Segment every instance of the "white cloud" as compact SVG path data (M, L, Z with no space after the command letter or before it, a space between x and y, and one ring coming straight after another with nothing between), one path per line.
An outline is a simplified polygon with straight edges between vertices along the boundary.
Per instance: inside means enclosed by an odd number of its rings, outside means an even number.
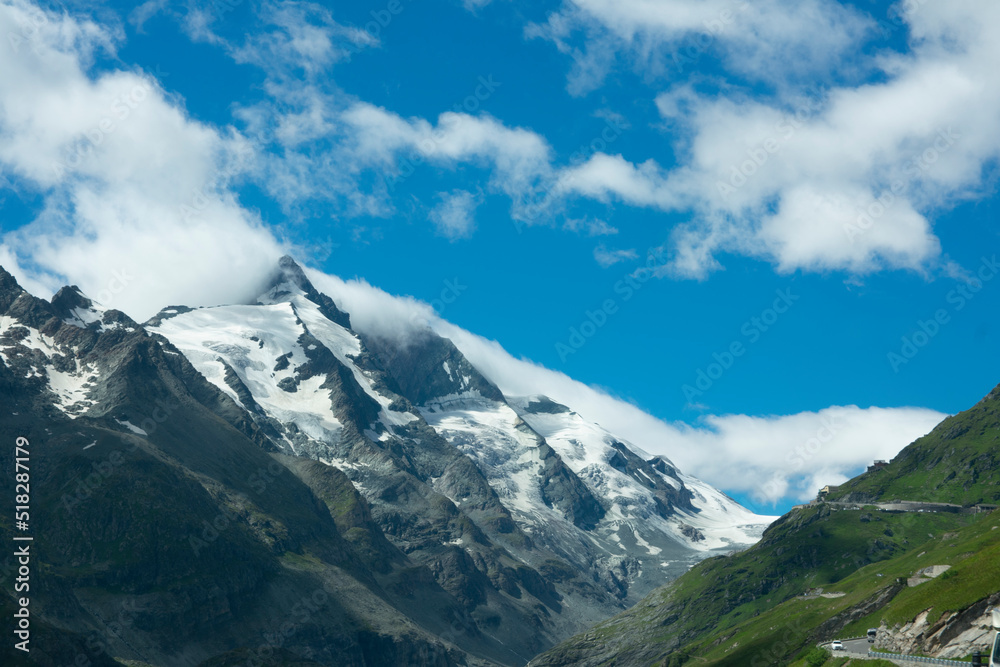
M568 406L647 452L668 457L684 471L726 491L748 495L761 505L756 511L764 514L775 502L802 501L814 497L822 485L839 483L876 459L890 459L906 445L928 432L947 415L930 409L835 406L816 411L782 416L752 416L740 415L706 416L696 425L663 422L634 405L530 361L513 357L498 343L469 332L438 317L432 306L409 297L395 297L361 280L345 280L308 269L309 278L351 315L352 326L360 332L400 341L430 329L452 340L468 359L509 397L542 394Z
M733 252L772 260L780 271L837 269L862 274L886 268L924 270L941 265L941 248L928 215L979 193L986 173L1000 156L1000 73L992 65L1000 56L1000 44L992 37L1000 27L1000 7L991 2L971 2L915 5L904 15L914 36L911 54L883 56L879 61L885 81L852 87L831 88L822 98L781 97L770 100L701 95L684 85L657 97L662 114L679 123L682 133L679 165L668 169L650 160L636 165L619 156L600 154L560 175L561 191L604 201L616 199L638 206L691 213L691 221L672 229L673 272L699 278L718 266L717 253Z
M0 165L21 187L42 194L45 207L32 223L2 235L0 256L23 268L30 265L35 290L51 291L71 280L93 296L106 295L107 304L142 319L169 303L201 304L236 301L248 296L255 278L269 270L285 248L254 216L241 207L229 188L245 172L245 142L235 131L215 129L189 118L148 74L110 69L92 75L87 71L95 49L112 47L119 36L65 14L43 13L24 2L0 5L0 34L12 33L33 16L44 16L30 42L6 60L0 84Z
M777 417L756 417L740 415L709 416L696 426L661 421L633 405L527 360L513 358L498 344L441 321L433 328L453 341L471 361L508 396L541 393L568 406L648 452L667 456L684 471L728 492L746 494L764 505L788 500L799 501L814 497L821 485L840 482L876 458L889 459L910 442L928 432L947 415L925 408L884 408L832 407L817 411ZM832 424L832 436L823 430L824 424ZM766 514L766 506L756 510Z
M607 268L625 260L632 260L637 259L638 255L634 249L609 249L603 244L599 244L594 250L594 258L602 267Z
M826 75L836 66L842 69L851 49L872 27L871 20L832 0L583 0L566 0L560 10L551 14L545 23L529 25L525 34L550 40L563 52L574 58L568 86L571 93L582 94L599 87L620 57L640 71L664 78L698 69L701 58L714 55L723 59L729 69L753 80L777 83Z
M273 76L285 77L300 73L308 80L324 72L337 62L347 59L357 50L378 44L378 40L366 31L337 23L329 10L320 5L306 2L283 2L279 4L267 3L260 9L260 17L272 30L256 34L248 34L244 44L229 47L230 53L236 62L256 65Z
M447 238L454 240L471 236L475 228L475 211L481 202L480 197L473 193L461 190L457 190L447 193L440 193L440 203L431 210L429 217L434 223L439 233Z
M534 132L521 128L510 128L488 115L477 116L451 111L440 114L436 126L420 118L406 119L383 108L359 101L342 115L343 122L350 127L351 151L356 158L389 170L394 178L407 177L395 165L399 157L417 156L417 162L425 160L444 166L454 165L460 162L479 163L493 168L492 183L502 192L517 197L527 192L541 176L548 173L550 166L550 149L546 141Z
M839 484L876 459L891 459L902 447L927 433L947 416L936 411L920 408L860 408L856 406L835 406L818 411L784 416L763 416L730 415L706 417L700 425L679 429L685 444L683 456L677 458L710 482L747 495L760 503L774 502L783 498L807 502L825 484Z
M605 220L584 218L580 219L568 218L564 225L565 229L573 231L585 230L588 235L592 237L597 236L607 236L619 234L619 229L609 224Z
M413 339L430 330L433 325L441 321L432 306L409 296L395 296L371 285L362 278L347 280L303 266L305 273L317 289L333 298L339 307L348 312L354 330L376 337L402 344L408 339Z
M135 28L138 33L143 33L145 23L166 9L168 4L168 0L145 0L147 1L137 6L129 13L128 20Z

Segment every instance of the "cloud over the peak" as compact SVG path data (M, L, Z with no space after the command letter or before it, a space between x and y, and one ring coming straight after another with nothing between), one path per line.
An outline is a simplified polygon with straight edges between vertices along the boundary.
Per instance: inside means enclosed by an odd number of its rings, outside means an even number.
M100 294L113 306L141 320L168 303L204 304L245 299L249 281L271 267L284 248L253 214L240 205L230 188L245 173L246 141L235 131L213 128L190 118L163 89L153 73L110 69L90 76L91 53L115 45L117 36L87 21L44 11L23 2L0 5L0 34L19 34L23 25L36 25L36 31L5 59L4 75L0 78L0 135L11 138L0 143L0 166L24 189L41 195L45 205L34 220L0 237L0 254L18 270L31 265L31 287L51 292L70 280L95 297Z

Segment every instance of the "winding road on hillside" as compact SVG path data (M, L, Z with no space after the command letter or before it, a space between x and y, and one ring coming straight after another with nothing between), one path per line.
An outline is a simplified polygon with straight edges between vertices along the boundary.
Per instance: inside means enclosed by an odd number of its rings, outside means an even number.
M829 649L834 656L856 658L869 659L868 652L872 646L865 637L860 639L842 640L844 650L832 651L830 642L823 645L825 648ZM884 656L878 656L882 659L904 667L912 667L917 663L914 661L901 660ZM853 661L849 664L855 664Z
M853 657L867 657L868 652L872 644L871 645L866 638L864 639L843 641L844 649L843 653ZM839 651L835 653L840 653Z
M871 646L866 638L851 640L843 640L844 650L832 651L829 643L822 645L826 648L835 656L842 657L859 658L868 659L868 652ZM884 658L898 665L912 667L913 663L909 663L901 661Z

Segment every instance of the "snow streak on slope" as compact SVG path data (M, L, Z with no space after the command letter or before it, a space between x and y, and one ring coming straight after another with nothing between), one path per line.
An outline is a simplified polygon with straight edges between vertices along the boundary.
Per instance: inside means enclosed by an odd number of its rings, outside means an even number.
M283 282L258 299L261 304L288 303L312 335L321 341L341 363L351 370L358 384L381 406L380 421L387 427L394 425L404 425L418 418L411 413L395 411L390 407L392 400L378 392L373 386L369 377L354 364L352 357L361 354L361 342L354 333L331 321L320 312L319 306L305 297L300 288L288 282Z
M259 298L259 305L218 306L183 312L164 311L161 323L148 329L164 336L180 349L203 375L247 410L227 373L234 372L256 402L268 415L283 425L292 424L301 432L316 442L334 445L339 442L343 426L332 410L331 392L326 375L321 373L302 379L298 373L309 361L317 343L309 343L305 349L301 341L306 338L317 341L348 369L366 394L380 406L379 421L387 428L408 423L418 418L411 413L393 410L392 399L377 391L368 375L355 364L353 358L362 352L361 342L353 332L329 320L315 303L306 298L300 287L284 281ZM285 432L285 443L295 452L294 440Z
M250 392L256 402L271 416L283 423L291 423L312 439L331 444L338 442L342 425L332 412L329 390L322 387L325 377L315 376L298 383L294 392L286 389L295 379L295 370L309 360L298 341L304 332L290 303L279 303L265 306L224 306L194 310L164 319L159 326L148 328L170 340L207 379L246 409L238 394L226 380L227 369L232 369ZM294 446L286 435L286 442L294 452Z
M337 418L347 419L373 441L408 437L402 428L421 418L449 443L474 462L521 529L535 542L585 571L592 568L610 589L620 588L622 597L637 594L685 571L694 562L718 550L728 550L752 544L771 518L755 516L699 480L681 476L669 461L645 453L568 408L541 397L510 399L496 393L489 398L470 387L483 382L469 377L478 373L459 352L429 372L441 374L431 385L444 390L411 413L387 386L372 352L348 326L347 318L286 267L286 274L252 305L167 310L150 330L164 335L214 384L248 410L262 409L275 422L290 449L353 472L359 463L338 446L344 427ZM343 370L373 402L362 424L342 411L346 394L331 395ZM426 482L461 507L463 500L449 495L456 490L455 480L432 476ZM332 447L303 449L304 437ZM420 384L424 375L407 376L417 364L402 375ZM320 359L318 346L333 354ZM531 561L530 549L519 556Z
M54 397L53 404L61 411L70 417L75 418L86 412L95 402L89 398L90 391L97 383L98 371L77 361L75 357L76 350L72 348L60 347L53 339L9 316L0 316L0 337L7 337L13 328L20 331L9 344L5 344L5 351L0 353L0 357L5 365L9 365L9 359L15 355L19 347L41 354L41 359L31 359L28 377L46 377L48 386ZM55 356L60 356L64 358L63 364L72 363L72 370L57 371L49 360Z
M699 479L677 472L684 486L694 494L692 504L699 510L697 514L692 514L683 510L679 512L689 524L698 529L704 534L725 542L748 545L758 541L767 527L780 517L775 516L757 515L717 489Z
M579 528L564 512L547 502L543 488L547 482L540 453L547 442L529 427L510 405L482 397L475 390L438 397L420 408L422 416L442 436L477 463L502 501L512 512L526 533L534 540L584 570L592 569L612 587L621 585L621 594L642 592L685 571L702 557L683 534L658 515L633 511L627 507L632 501L612 505L612 510L591 529ZM599 501L606 504L609 499L600 495L601 488L591 487ZM655 575L642 576L649 569L659 570ZM592 462L595 467L599 466L597 453Z
M587 421L575 412L537 412L530 409L531 403L545 397L509 398L518 411L519 415L557 451L565 462L597 495L612 502L612 510L623 522L637 517L656 523L658 519L654 499L645 482L651 482L650 473L640 469L630 474L609 464L620 451L611 445L624 446L648 462L652 457L639 448L611 434L596 424ZM673 465L663 457L658 457L659 463L653 467L654 473L676 490L690 492L690 506L678 502L673 509L679 522L698 531L679 532L675 523L669 528L679 539L697 549L708 550L751 544L757 541L764 530L776 517L756 515L712 487L693 477L679 473ZM690 535L700 534L704 539L691 540Z
M582 568L595 564L604 577L611 574L634 592L683 573L694 563L717 550L737 548L754 543L772 518L758 517L695 478L680 476L669 462L645 454L572 411L543 397L509 398L504 402L485 398L474 390L437 397L419 408L422 416L437 432L477 463L498 495L531 537ZM547 445L605 508L604 516L588 529L574 524L572 518L552 504L544 491L550 480L546 478L541 453Z
M559 515L545 505L538 488L538 481L540 464L537 451L540 441L533 433L517 430L518 415L508 405L482 398L475 390L459 394L452 394L436 399L419 409L425 421L462 452L477 462L505 506L528 526L528 530L537 525L547 525Z

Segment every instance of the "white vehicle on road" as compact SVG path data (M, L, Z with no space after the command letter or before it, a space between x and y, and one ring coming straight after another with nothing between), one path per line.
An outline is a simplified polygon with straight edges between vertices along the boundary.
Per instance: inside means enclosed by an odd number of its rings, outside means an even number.
M836 640L831 643L831 650L835 651L840 650L844 650L844 648L843 644L840 640Z

